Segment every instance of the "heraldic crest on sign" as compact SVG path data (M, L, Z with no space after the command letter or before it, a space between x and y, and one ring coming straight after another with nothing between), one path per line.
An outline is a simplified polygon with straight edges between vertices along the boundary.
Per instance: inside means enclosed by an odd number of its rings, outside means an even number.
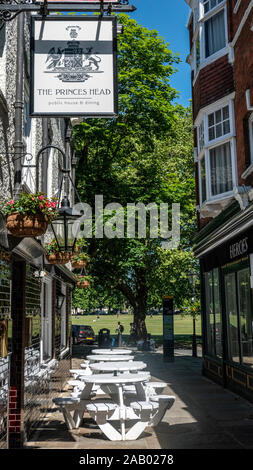
M87 47L85 52L80 45L80 41L75 41L81 28L80 26L68 26L66 29L69 33L72 40L67 42L67 48L53 47L49 50L46 62L46 68L45 73L58 73L57 78L64 82L83 82L88 80L95 73L105 73L100 70L101 57L98 56L97 53L93 53L93 47Z

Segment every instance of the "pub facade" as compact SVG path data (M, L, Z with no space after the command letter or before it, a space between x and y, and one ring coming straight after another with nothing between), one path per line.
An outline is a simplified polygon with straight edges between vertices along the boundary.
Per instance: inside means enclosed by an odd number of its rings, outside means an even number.
M45 243L47 234L36 237L15 237L8 232L5 219L1 207L15 197L15 183L18 176L20 184L19 192L30 193L44 192L49 198L57 196L60 184L59 169L62 165L57 148L64 152L74 181L75 169L75 158L71 145L71 121L66 118L30 118L29 113L30 97L29 93L30 73L30 18L24 15L22 24L19 17L6 24L0 31L0 271L0 449L11 448L22 448L45 415L53 405L52 398L59 395L66 381L71 364L71 304L72 292L76 282L71 267L71 263L64 265L49 263L46 256ZM25 41L21 47L24 61L21 96L22 100L17 102L17 71L19 40L19 30L24 27ZM17 123L15 111L16 107L21 107L22 111L21 127L22 139L17 142ZM74 188L65 184L65 194L72 206L74 202ZM41 148L49 145L53 146L44 151L40 161L36 166L36 157ZM13 157L17 145L21 146L20 158Z
M190 53L187 60L191 68L194 132L194 153L196 182L198 231L194 239L194 252L200 263L201 273L202 325L203 343L203 374L253 402L253 159L253 135L252 131L253 113L253 71L253 4L248 0L186 0L191 9L188 25L190 42Z

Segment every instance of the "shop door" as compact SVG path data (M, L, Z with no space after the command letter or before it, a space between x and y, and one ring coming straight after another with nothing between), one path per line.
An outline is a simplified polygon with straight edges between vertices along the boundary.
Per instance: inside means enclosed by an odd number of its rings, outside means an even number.
M226 313L228 336L228 359L234 363L247 365L253 367L252 333L252 321L253 317L252 312L252 294L250 284L250 268L247 268L225 274L225 287Z

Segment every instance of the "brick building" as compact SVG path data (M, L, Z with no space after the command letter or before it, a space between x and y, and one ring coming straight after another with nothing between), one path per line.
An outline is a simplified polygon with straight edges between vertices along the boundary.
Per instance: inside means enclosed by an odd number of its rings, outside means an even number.
M7 232L4 218L0 210L0 448L17 448L22 446L43 416L52 405L52 398L56 396L62 388L71 364L71 295L76 282L70 265L50 265L45 258L44 237L16 239ZM75 159L71 145L71 123L69 119L43 118L29 118L29 84L30 80L29 61L30 22L28 16L21 14L18 18L6 24L0 32L0 200L1 204L15 197L17 181L21 192L33 193L41 190L51 197L57 195L59 187L59 152L54 148L45 151L36 169L36 156L41 148L48 144L56 146L65 152L68 166L72 168L72 178L75 172ZM21 53L23 61L21 87L21 95L18 96L17 64ZM18 136L17 113L21 108L21 140ZM69 185L67 194L72 206L74 202L73 187ZM24 47L19 36L24 30ZM22 158L16 158L18 147ZM37 276L42 270L45 274L43 278Z
M203 335L204 346L203 355L203 371L205 375L253 401L253 305L252 300L253 278L253 73L253 2L249 0L186 0L191 10L188 24L190 41L190 53L187 59L191 69L193 108L198 230L194 240L194 250L201 267L201 279Z

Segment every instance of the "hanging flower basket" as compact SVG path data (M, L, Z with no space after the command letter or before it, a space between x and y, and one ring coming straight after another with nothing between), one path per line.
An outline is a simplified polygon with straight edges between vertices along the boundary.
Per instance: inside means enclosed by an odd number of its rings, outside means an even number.
M49 263L52 264L59 264L63 265L68 263L70 261L71 253L69 252L62 252L58 251L50 254L46 254L46 258Z
M79 269L85 268L87 265L87 260L76 260L76 261L72 258L71 260L72 268Z
M22 193L18 199L9 201L3 206L2 211L6 217L6 227L14 237L34 237L39 236L45 233L49 224L57 215L55 199L49 200L44 193L31 194Z
M84 253L80 253L72 256L71 259L72 268L79 269L85 268L87 265L89 258L90 257L86 254Z
M90 282L88 281L78 281L77 283L77 287L80 288L86 288L90 287Z
M60 251L59 247L55 238L49 243L45 243L46 257L47 261L51 264L59 264L63 265L68 263L70 261L72 253L67 251Z
M34 214L21 214L18 212L7 215L6 222L6 226L9 231L13 236L18 237L36 237L41 235L45 233L47 229L48 225L48 220L46 216L40 213Z
M76 283L77 288L86 288L90 287L90 281L87 275L86 277L83 276L77 276L77 285Z
M85 288L90 287L90 282L88 281L77 281L77 287L80 288Z

